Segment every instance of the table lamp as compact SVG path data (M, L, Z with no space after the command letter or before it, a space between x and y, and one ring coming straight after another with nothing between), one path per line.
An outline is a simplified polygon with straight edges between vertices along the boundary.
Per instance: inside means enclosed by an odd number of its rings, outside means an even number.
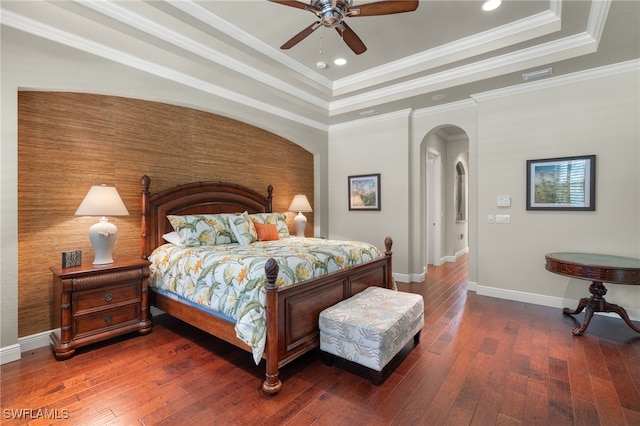
M89 235L93 248L95 257L93 263L95 265L109 264L113 262L112 251L117 235L117 227L112 223L108 222L106 216L125 216L129 214L115 187L111 187L104 185L92 186L75 213L76 216L95 216L100 217L99 221L90 227L89 231Z
M294 223L296 228L298 238L299 237L305 237L305 230L307 222L307 218L301 213L306 212L311 212L313 211L305 194L299 194L295 195L293 200L289 207L288 211L298 212L294 219Z

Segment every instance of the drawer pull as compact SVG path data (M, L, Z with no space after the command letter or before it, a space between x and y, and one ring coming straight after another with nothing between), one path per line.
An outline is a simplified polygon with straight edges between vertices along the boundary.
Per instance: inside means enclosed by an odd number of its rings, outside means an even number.
M110 294L106 294L104 298L106 300L104 301L111 302L113 300L113 296Z
M105 317L104 320L106 324L111 324L112 322L113 321L111 316L109 315Z

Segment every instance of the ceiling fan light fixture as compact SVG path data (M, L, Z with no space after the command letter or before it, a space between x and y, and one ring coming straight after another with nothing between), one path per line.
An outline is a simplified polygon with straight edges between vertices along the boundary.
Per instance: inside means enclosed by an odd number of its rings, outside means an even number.
M327 64L323 61L318 61L316 64L316 68L322 70L326 68L327 68Z
M488 0L484 2L482 6L482 10L487 11L492 11L496 9L501 6L502 1L500 0Z
M304 10L313 13L317 20L294 36L279 48L286 50L293 47L303 40L320 27L333 28L352 51L358 56L368 50L365 44L344 20L347 17L370 16L377 16L416 11L419 5L419 0L397 0L375 1L368 3L360 4L356 7L353 6L353 0L312 0L308 3L298 0L268 0L282 5Z

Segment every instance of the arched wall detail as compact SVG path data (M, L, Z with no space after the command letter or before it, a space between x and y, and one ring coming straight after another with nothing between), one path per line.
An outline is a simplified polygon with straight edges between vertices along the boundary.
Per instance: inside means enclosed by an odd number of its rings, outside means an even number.
M469 183L469 136L463 128L454 124L444 123L431 128L422 136L420 144L420 181L419 185L420 201L419 228L420 252L424 273L428 273L428 264L438 265L450 261L455 261L458 256L468 251L468 227ZM464 201L465 209L465 220L457 220L456 207L456 166L460 163L464 169L465 185L467 195Z

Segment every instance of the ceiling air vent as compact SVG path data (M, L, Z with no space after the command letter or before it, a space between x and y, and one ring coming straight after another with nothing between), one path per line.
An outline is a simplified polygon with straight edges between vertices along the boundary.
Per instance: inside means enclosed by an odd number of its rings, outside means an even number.
M378 113L376 110L370 109L372 110L363 111L359 113L362 117L370 117L378 115Z
M552 73L552 68L545 68L547 69L543 69L526 73L522 74L523 80L525 81L529 81L538 79L550 76Z

